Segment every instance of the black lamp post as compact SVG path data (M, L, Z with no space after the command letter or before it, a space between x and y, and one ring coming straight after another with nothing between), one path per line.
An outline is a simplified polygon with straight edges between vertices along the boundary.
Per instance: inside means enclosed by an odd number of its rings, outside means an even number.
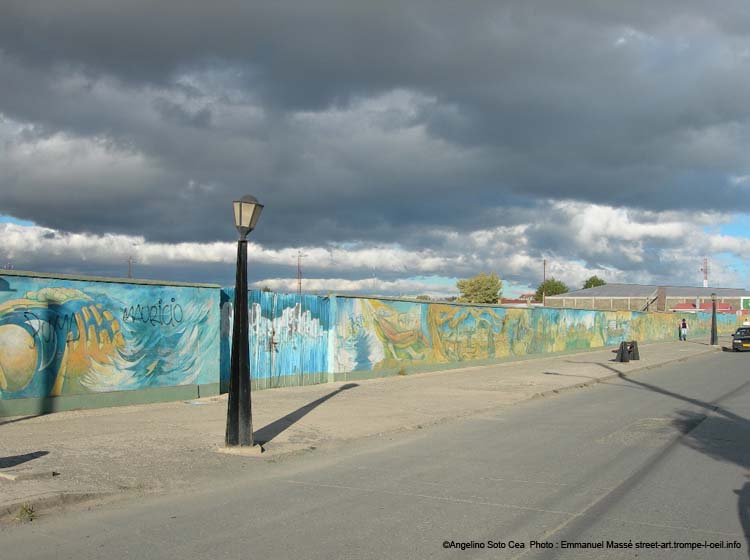
M247 234L254 229L263 208L255 197L247 195L233 202L235 223L240 235L238 243L235 292L233 312L233 325L230 378L225 445L230 446L254 446L251 409L251 382L249 366L249 335L247 269Z
M712 313L711 334L710 345L718 345L717 322L717 311L716 300L717 296L715 292L711 294L712 304Z

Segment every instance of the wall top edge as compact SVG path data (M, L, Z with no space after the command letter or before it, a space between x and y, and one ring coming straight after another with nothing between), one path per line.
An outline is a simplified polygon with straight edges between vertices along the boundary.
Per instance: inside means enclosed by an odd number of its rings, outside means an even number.
M126 284L147 285L189 287L218 289L222 287L217 284L168 281L140 279L105 277L95 276L54 273L45 273L29 271L13 270L0 270L0 276L31 277L51 279L72 280L94 282Z

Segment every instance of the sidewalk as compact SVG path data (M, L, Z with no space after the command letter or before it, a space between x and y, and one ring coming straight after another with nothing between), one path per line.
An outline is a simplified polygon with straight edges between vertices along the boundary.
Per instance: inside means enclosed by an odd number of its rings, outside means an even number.
M640 344L641 361L616 363L610 349L476 367L347 383L338 383L260 391L253 394L253 418L256 441L263 442L265 452L259 457L238 457L215 452L223 443L226 418L226 396L190 401L58 413L45 416L0 419L0 521L10 521L26 503L42 514L51 507L92 499L206 487L219 472L241 470L249 461L262 464L282 460L293 454L332 448L341 442L419 428L491 409L594 384L622 373L627 374L721 350L702 341Z

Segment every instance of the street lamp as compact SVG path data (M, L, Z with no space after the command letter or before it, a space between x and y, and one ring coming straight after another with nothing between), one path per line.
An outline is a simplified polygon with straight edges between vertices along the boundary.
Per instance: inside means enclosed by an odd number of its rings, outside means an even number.
M717 324L717 309L716 300L717 296L715 292L711 294L712 304L712 312L711 335L710 344L713 346L718 345Z
M251 383L249 365L249 335L247 269L247 243L246 236L254 229L263 208L255 197L247 195L233 202L234 210L235 224L240 235L238 242L235 291L233 313L233 325L230 378L225 446L254 446L251 409Z

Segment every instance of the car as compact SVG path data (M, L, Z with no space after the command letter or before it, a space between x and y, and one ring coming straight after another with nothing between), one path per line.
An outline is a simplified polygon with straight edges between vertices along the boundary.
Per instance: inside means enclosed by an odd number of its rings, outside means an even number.
M741 327L733 334L732 347L734 351L750 351L750 327Z

